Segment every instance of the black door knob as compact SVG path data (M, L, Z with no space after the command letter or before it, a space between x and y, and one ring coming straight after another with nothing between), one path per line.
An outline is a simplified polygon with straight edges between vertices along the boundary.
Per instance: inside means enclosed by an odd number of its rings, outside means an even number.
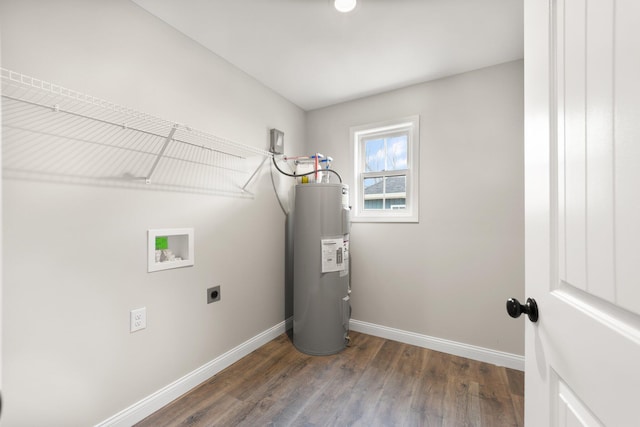
M526 304L521 304L518 300L514 298L507 299L506 305L507 311L510 316L514 318L518 318L523 312L528 315L530 321L535 323L538 319L538 309L536 301L534 299L530 298L527 299Z

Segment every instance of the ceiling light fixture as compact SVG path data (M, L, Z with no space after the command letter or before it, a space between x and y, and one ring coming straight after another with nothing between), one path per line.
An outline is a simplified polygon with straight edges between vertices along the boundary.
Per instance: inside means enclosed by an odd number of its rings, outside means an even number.
M343 13L351 12L356 6L356 0L335 0L334 3L334 7L339 11Z

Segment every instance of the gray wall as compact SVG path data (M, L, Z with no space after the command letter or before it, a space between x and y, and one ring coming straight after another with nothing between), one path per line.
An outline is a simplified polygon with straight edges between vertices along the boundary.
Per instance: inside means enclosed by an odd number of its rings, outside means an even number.
M285 319L284 276L284 216L278 204L266 169L252 189L257 195L256 200L179 193L9 180L4 180L3 221L4 262L2 424L8 426L52 426L91 425L104 420ZM268 148L268 129L274 126L287 132L287 146L294 152L303 150L305 112L126 0L0 1L2 66L227 138L264 149ZM152 273L146 273L146 240L148 228L195 227L195 267ZM147 307L148 329L129 334L129 309ZM207 306L205 289L215 284L222 285L222 301Z
M343 173L346 182L352 182L350 127L420 114L420 222L416 224L355 223L351 229L353 319L403 330L520 355L524 354L522 323L508 318L505 309L505 300L512 296L521 298L524 292L523 119L523 62L516 61L313 111L307 114L307 148L335 157L333 167Z

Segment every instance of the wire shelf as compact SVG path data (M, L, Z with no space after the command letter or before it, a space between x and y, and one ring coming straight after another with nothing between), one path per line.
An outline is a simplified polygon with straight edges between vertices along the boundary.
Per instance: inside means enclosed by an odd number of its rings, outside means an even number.
M0 69L2 82L3 177L7 178L30 179L101 185L109 185L189 192L252 196L246 189L266 160L272 156L270 152L247 146L88 95L6 69Z

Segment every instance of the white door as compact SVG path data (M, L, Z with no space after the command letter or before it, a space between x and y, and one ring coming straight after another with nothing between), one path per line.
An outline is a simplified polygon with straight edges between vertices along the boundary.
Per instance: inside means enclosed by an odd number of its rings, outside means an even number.
M525 131L526 293L538 302L539 318L537 323L526 321L525 418L527 426L640 426L640 0L525 0Z
M3 199L2 194L2 178L0 174L0 421L1 423L2 405L2 353L3 355L2 346L2 330L3 332L2 323L2 310L3 302L2 304L3 286L3 252L2 245L3 239L2 203ZM0 107L0 170L1 172L2 158L2 116L1 105ZM0 44L1 46L1 39Z

